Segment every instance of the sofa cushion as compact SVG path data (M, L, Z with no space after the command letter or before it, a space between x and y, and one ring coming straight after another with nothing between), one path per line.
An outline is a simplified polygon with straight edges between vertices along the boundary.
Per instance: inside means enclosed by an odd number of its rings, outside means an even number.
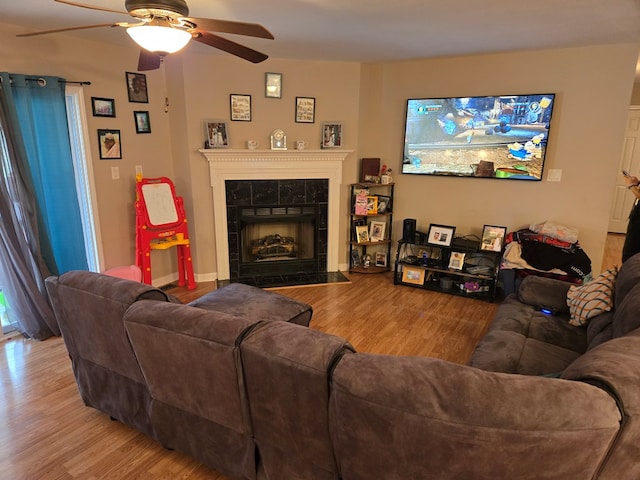
M490 371L531 375L541 375L561 372L587 349L586 328L573 326L568 323L568 314L546 315L536 309L519 301L517 296L512 295L503 301L487 333L480 341L474 351L469 364L474 367Z
M613 316L612 326L613 330L612 334L613 338L621 337L626 335L630 332L640 327L640 283L631 289L622 301L618 305Z
M311 306L307 304L277 293L264 290L260 288L240 283L233 283L208 293L188 304L190 306L212 311L222 312L240 317L248 318L258 321L269 321L280 320L304 326L309 326L313 311Z
M591 318L613 309L613 295L617 272L617 267L614 267L602 273L590 282L581 286L571 286L567 293L567 303L569 307L571 316L569 323L575 326L586 325Z
M567 292L571 284L555 279L531 275L524 278L521 283L518 289L518 299L523 303L536 307L545 307L559 313L569 313L569 309L566 300Z
M619 304L623 301L629 291L637 285L640 281L640 252L625 261L620 268L616 281L614 298L615 304L615 308L618 308Z

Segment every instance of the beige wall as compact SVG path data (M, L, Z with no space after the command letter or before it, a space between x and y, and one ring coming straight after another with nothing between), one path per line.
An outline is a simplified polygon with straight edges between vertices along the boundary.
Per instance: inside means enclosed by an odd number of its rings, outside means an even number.
M394 212L394 231L399 238L402 218L417 218L419 228L426 229L430 223L456 225L456 234L480 234L484 224L505 225L511 230L548 220L579 228L581 245L592 260L595 273L600 270L614 184L622 143L626 114L632 89L635 61L638 56L638 45L621 45L436 59L364 66L361 108L361 118L374 119L361 130L359 156L376 155L398 171L402 155L404 110L406 98L553 92L557 94L549 140L545 173L550 169L562 169L562 181L529 182L488 179L395 175L396 197Z
M460 234L478 234L484 223L505 225L512 229L547 219L579 227L581 243L599 271L618 159L620 154L627 107L631 96L638 45L621 45L450 58L369 65L335 62L317 62L271 59L257 66L226 55L205 55L191 51L169 58L160 70L147 72L150 104L128 103L123 72L136 70L136 48L81 41L61 34L16 40L18 29L4 24L0 30L0 56L3 70L17 73L59 75L71 80L89 80L93 84L84 88L87 107L92 96L116 99L116 119L87 116L106 268L134 262L134 165L142 165L146 177L170 176L186 203L192 240L195 270L200 279L215 278L213 219L207 164L198 150L202 145L202 119L228 120L231 148L244 148L246 139L256 139L266 148L271 130L282 127L290 142L301 138L318 146L322 121L341 121L344 128L344 148L355 150L344 164L341 210L348 212L348 183L356 181L360 157L377 156L399 173L402 149L404 105L408 97L427 96L555 92L557 97L546 168L563 169L562 182L524 182L395 175L397 199L394 220L394 240L400 236L402 218L416 218L423 229L431 222L456 225ZM123 160L98 160L96 134L97 128L119 128L122 134ZM252 94L253 122L229 122L229 93ZM295 96L316 97L316 124L298 124L294 122ZM154 252L153 275L157 281L173 276L176 267L172 252ZM283 99L264 98L264 72L283 72ZM152 134L136 135L132 111L149 109ZM341 220L341 263L347 264L348 216ZM121 180L111 180L112 165L119 165ZM169 101L169 111L165 113L165 96Z

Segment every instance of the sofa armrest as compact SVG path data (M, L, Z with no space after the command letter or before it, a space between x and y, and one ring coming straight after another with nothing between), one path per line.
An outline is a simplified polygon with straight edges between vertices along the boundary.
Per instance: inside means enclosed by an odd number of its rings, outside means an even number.
M431 358L372 355L354 353L343 357L334 370L330 408L330 427L342 477L354 480L377 478L464 478L484 479L495 478L540 479L593 478L619 429L620 413L614 400L603 390L581 382L488 372ZM567 462L567 452L571 452L571 459Z
M555 279L530 275L525 278L521 283L517 293L520 302L536 307L545 307L551 309L557 313L569 313L569 309L567 303L567 293L572 284Z
M610 340L592 349L571 364L562 374L562 378L581 381L601 386L608 391L617 401L624 416L620 433L599 478L603 479L640 478L640 421L640 328L623 337Z

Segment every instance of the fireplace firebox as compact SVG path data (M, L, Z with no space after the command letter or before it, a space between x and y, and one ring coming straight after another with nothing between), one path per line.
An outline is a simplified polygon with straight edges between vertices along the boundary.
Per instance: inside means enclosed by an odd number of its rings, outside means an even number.
M230 280L256 284L269 283L269 278L287 276L291 277L312 275L327 272L328 179L288 179L284 180L225 180L230 274ZM280 277L272 282L284 283Z

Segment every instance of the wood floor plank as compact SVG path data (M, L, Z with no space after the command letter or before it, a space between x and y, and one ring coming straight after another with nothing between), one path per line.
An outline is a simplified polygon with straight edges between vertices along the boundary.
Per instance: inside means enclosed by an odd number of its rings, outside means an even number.
M177 452L169 451L142 434L83 404L78 392L62 339L54 338L39 342L19 337L1 342L0 378L0 479L22 480L117 479L170 480L228 480L228 478ZM391 274L371 275L352 274L350 284L278 289L278 293L309 303L315 308L310 328L347 338L358 351L383 354L428 356L458 363L467 362L477 341L483 336L499 304L393 285ZM602 269L619 263L623 239L609 235ZM200 283L195 291L173 288L169 292L187 302L217 287L214 283Z

